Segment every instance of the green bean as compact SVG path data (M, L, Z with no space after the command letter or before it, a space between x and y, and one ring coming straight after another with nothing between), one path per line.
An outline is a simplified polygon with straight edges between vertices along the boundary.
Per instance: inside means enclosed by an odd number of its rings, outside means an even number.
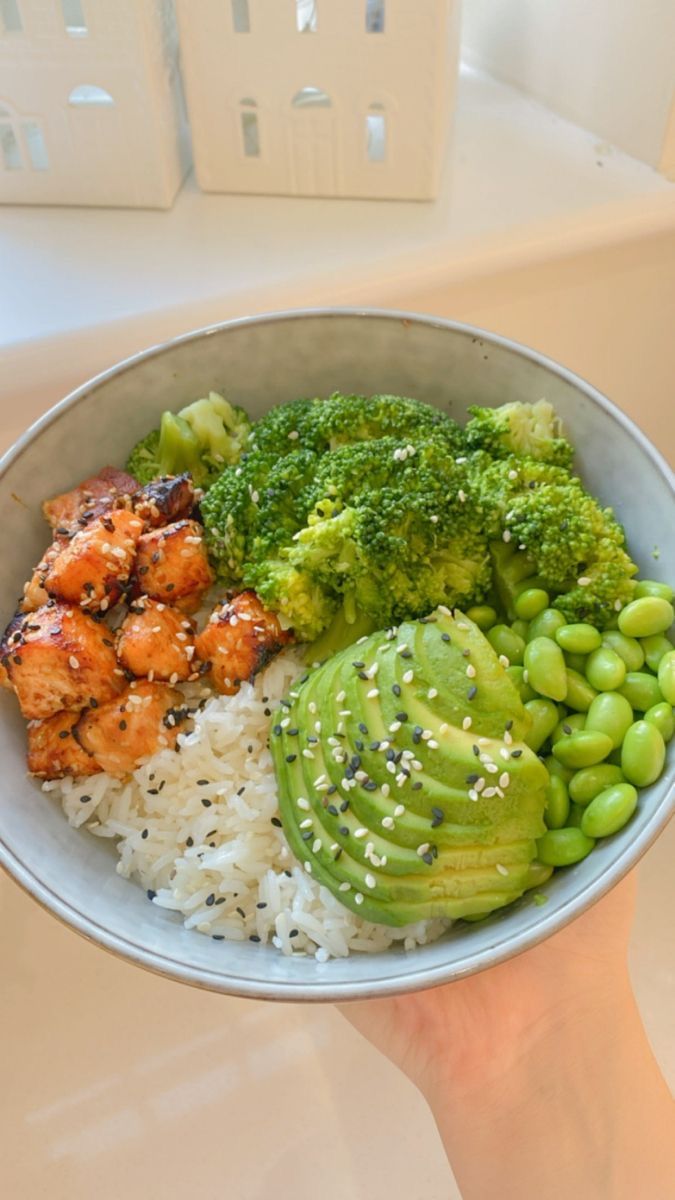
M628 701L633 709L643 712L662 701L663 697L656 677L645 672L627 672L623 685L618 690Z
M655 725L645 720L639 720L632 725L626 733L622 747L622 768L625 778L637 787L645 787L654 782L661 774L665 759L665 744L661 734Z
M573 653L586 655L599 648L602 642L602 636L596 628L586 623L573 623L559 628L554 637L563 650Z
M553 753L556 758L565 765L580 768L597 764L607 757L613 747L611 738L602 732L582 730L562 738L553 746Z
M515 665L507 668L506 673L511 679L518 691L522 702L525 703L536 698L536 693L524 679L525 672L523 665Z
M545 823L549 829L559 829L565 825L569 814L570 804L567 786L561 778L555 775L550 778L546 796L546 807L544 815Z
M665 583L653 580L641 580L637 582L635 590L635 598L641 598L645 596L656 596L672 603L674 595L672 587Z
M486 605L474 606L468 609L466 616L471 620L484 632L488 630L494 625L497 620L497 613L493 607Z
M545 758L544 763L550 775L555 775L561 778L568 785L575 773L573 768L566 767L551 755Z
M606 646L603 646L589 654L586 666L586 677L590 684L598 691L609 691L620 687L624 681L626 673L625 661L613 650Z
M565 651L564 654L567 667L571 670L575 671L580 675L585 676L585 670L588 655L577 654Z
M555 639L557 631L566 624L563 614L556 609L550 608L546 608L535 617L530 623L528 634L528 641L531 641L538 637L546 637L551 639Z
M539 588L527 588L518 595L514 602L514 609L518 618L529 621L536 617L549 607L549 596L547 592Z
M586 715L583 713L566 713L561 717L552 734L552 744L554 745L564 737L580 731L585 728Z
M597 695L590 706L587 715L585 728L602 732L611 737L614 750L620 747L627 731L634 720L634 715L631 706L625 697L616 692L602 692Z
M590 803L584 812L581 821L581 830L589 837L594 838L610 836L622 828L634 813L637 806L638 794L636 788L629 783L624 782L614 785L599 793Z
M580 828L582 818L585 810L583 806L577 803L571 803L567 824L567 828L575 827Z
M617 653L623 660L628 672L635 672L640 670L644 663L644 652L638 639L627 637L618 630L606 630L603 634L603 644L607 645Z
M486 636L496 653L506 657L511 665L523 664L525 642L505 624L497 624L487 631Z
M660 662L662 658L673 650L673 643L661 633L650 637L644 638L641 642L647 665L651 671L657 674Z
M576 803L584 806L591 802L599 793L611 786L624 782L624 777L620 767L605 762L600 764L582 769L576 772L568 784L569 797Z
M545 864L536 859L529 864L525 878L524 890L529 890L535 887L539 887L549 879L553 873L553 867Z
M658 679L659 687L664 698L670 705L675 705L675 650L670 649L661 659L658 668Z
M598 693L581 674L569 667L566 672L567 682L567 691L565 702L568 707L580 712L587 712Z
M672 707L666 700L649 708L644 714L644 719L658 728L661 735L666 743L670 741L675 731L675 715Z
M540 636L526 644L524 654L524 665L528 675L528 682L539 694L557 701L565 700L567 692L567 680L564 656L559 646L550 637Z
M566 828L547 831L537 842L537 855L540 861L550 866L564 866L571 865L585 858L596 844L593 838L586 836L580 828L566 827Z
M621 632L629 636L643 638L664 632L669 629L673 622L675 615L672 604L662 597L649 595L632 601L618 614L618 626Z
M527 640L529 628L529 622L521 619L516 619L511 624L511 630L526 642Z
M538 697L526 702L524 706L531 719L531 726L522 740L536 753L547 740L557 725L558 719L558 711L552 701Z

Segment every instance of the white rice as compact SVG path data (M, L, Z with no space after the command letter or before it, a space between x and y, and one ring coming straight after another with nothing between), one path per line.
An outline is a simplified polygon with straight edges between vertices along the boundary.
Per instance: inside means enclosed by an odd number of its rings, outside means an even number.
M252 684L244 684L234 697L219 696L200 685L186 690L191 700L202 699L190 732L179 734L180 752L163 749L123 780L102 773L84 780L66 779L43 784L44 790L57 794L70 823L102 838L116 839L118 874L138 881L154 905L181 915L185 927L224 940L271 942L282 954L314 954L319 961L348 955L352 951L380 951L399 941L406 950L438 938L448 924L438 919L398 929L368 922L354 915L304 870L291 853L281 828L271 823L279 815L274 773L267 741L272 711L301 670L297 651L285 651Z

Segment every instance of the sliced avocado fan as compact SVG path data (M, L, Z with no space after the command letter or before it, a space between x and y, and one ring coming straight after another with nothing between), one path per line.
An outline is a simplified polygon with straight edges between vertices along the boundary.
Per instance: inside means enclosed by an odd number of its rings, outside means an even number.
M548 771L523 740L531 721L511 680L479 628L464 615L441 607L428 617L402 623L397 629L371 634L301 678L274 716L270 741L278 787L282 824L291 849L304 867L344 905L365 919L395 927L434 917L455 918L484 915L515 900L527 889L536 840L545 830L543 818Z

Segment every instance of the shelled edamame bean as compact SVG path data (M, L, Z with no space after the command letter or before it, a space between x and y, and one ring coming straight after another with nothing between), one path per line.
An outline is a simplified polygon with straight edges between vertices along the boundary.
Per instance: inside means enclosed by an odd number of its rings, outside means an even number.
M618 616L618 627L621 632L628 636L643 638L666 632L674 622L675 614L671 602L660 596L656 596L652 594L641 597L632 601L622 609Z

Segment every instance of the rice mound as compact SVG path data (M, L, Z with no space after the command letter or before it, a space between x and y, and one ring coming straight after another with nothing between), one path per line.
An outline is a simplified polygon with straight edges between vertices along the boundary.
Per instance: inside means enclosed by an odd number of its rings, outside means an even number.
M43 790L56 793L72 827L83 827L99 838L117 839L118 874L138 881L154 905L180 914L186 927L220 940L271 942L283 955L312 954L321 961L355 952L381 951L398 941L407 950L440 937L448 923L442 920L424 921L399 929L368 922L351 913L303 869L289 849L280 824L274 771L267 743L271 713L302 670L297 650L286 650L251 684L243 684L236 696L221 696L199 684L183 689L194 712L191 731L179 734L180 753L164 748L123 780L102 773L80 781L68 778L43 784Z

